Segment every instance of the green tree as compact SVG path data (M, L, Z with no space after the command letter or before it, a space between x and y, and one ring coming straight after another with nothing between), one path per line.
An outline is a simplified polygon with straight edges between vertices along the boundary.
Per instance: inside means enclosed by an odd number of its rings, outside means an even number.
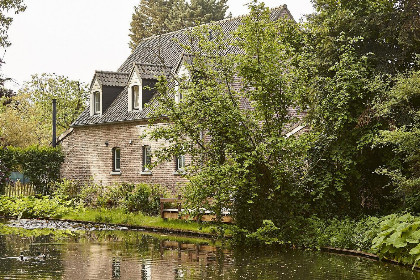
M194 0L190 1L180 0L141 0L139 5L135 7L132 17L130 32L130 47L133 51L142 39L154 35L158 35L188 27L194 26L201 23L206 23L223 19L225 17L227 9L226 0Z
M235 34L223 34L219 27L201 26L190 34L193 47L185 46L187 52L192 55L193 62L186 65L190 75L181 79L175 78L178 87L171 87L172 81L161 80L159 86L158 104L152 123L158 122L164 114L169 120L169 125L155 127L148 136L154 139L166 139L171 145L155 152L160 161L171 160L174 156L191 155L192 161L186 169L185 176L190 180L183 192L191 207L198 210L205 205L219 216L223 207L231 207L239 226L254 229L260 226L265 219L273 219L280 224L292 216L304 211L299 180L303 175L306 137L285 137L285 133L300 120L289 116L289 109L296 105L295 85L297 52L295 47L299 32L297 25L285 19L274 22L270 20L270 11L262 5L252 4L250 16L246 17ZM236 54L231 53L225 42L230 42L242 51ZM176 102L174 96L182 92L182 101ZM207 201L209 197L214 199L211 204ZM236 86L240 79L241 89ZM213 33L209 40L209 32Z
M13 20L13 18L7 14L13 11L16 14L25 11L26 7L23 3L25 1L21 0L2 0L0 3L0 47L4 48L10 46L10 42L8 40L8 30Z
M43 74L39 75L33 75L31 81L25 83L23 87L16 96L12 97L11 103L2 107L0 111L0 122L1 126L0 136L2 139L2 145L8 145L24 147L32 145L48 145L51 140L52 110L52 99L57 99L57 131L58 135L70 127L71 123L79 116L86 106L88 95L88 89L87 85L77 81L71 80L66 77L53 74Z
M31 81L25 83L21 91L30 94L30 101L36 106L39 111L39 117L50 123L52 119L52 99L57 99L57 124L58 130L62 132L67 129L84 110L88 99L88 93L89 93L87 85L78 81L72 80L64 76L44 73L40 75L33 75Z
M11 44L8 40L8 31L13 19L13 18L7 14L13 11L16 14L25 11L26 7L23 3L23 0L5 0L0 2L0 48L7 48ZM7 77L0 73L0 98L1 99L0 105L10 102L10 98L14 93L13 91L5 87L5 83L11 79ZM0 57L0 71L4 61Z
M399 205L399 201L394 195L394 189L388 184L390 180L374 171L394 159L391 147L374 145L374 140L381 130L387 128L387 123L375 116L375 104L393 85L392 78L395 73L416 68L415 59L420 45L420 24L418 10L419 1L381 1L371 0L357 1L353 0L343 1L318 0L314 2L317 12L310 16L304 30L307 38L302 55L302 67L306 69L301 79L308 82L305 86L307 91L302 94L302 103L308 107L308 120L312 125L312 133L317 136L310 155L307 183L314 200L314 206L321 215L351 215L355 216L365 213L371 214L389 211Z
M380 135L375 139L375 145L383 146L381 145L391 146L395 156L393 161L389 163L377 170L381 174L388 175L396 189L397 193L401 195L409 208L418 213L420 212L420 111L420 71L413 71L406 74L397 75L395 85L391 90L387 91L385 97L376 106L378 116L385 119L389 124L387 130L380 131Z

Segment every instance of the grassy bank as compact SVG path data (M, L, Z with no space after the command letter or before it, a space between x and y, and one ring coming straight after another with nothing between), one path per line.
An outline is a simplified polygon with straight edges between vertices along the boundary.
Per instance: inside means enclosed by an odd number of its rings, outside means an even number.
M265 221L263 226L254 232L250 232L232 225L219 225L211 223L198 223L193 221L175 220L165 220L157 216L145 215L138 211L128 211L122 208L86 207L76 201L47 196L41 197L11 197L0 196L0 216L10 216L20 218L50 218L122 225L155 229L171 232L218 236L222 234L232 236L232 241L237 243L253 245L282 245L315 249L326 247L331 247L362 251L375 254L382 258L388 259L415 266L420 262L420 217L409 214L395 214L383 217L367 217L359 220L345 219L337 219L323 220L315 217L307 218L297 218L286 223L279 227L271 221Z
M60 219L101 223L115 224L140 227L160 229L165 229L169 231L190 232L201 234L211 234L216 235L220 233L221 227L211 223L198 223L193 221L175 220L165 220L156 216L145 215L138 211L130 212L121 208L94 208L84 207L76 202L49 196L39 197L12 197L0 196L0 216L20 218L33 218ZM222 228L227 230L226 234L232 234L227 225Z
M132 226L137 226L160 229L195 232L198 233L213 234L217 234L217 225L206 223L198 223L193 221L175 220L165 220L159 217L153 216L148 216L138 212L126 212L125 210L116 208L110 209L101 208L99 209L87 209L89 208L78 211L73 211L61 216L62 219L84 221L113 224Z

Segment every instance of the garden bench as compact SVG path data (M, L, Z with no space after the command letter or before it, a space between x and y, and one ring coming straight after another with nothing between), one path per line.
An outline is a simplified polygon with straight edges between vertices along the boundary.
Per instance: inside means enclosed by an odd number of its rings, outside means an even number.
M166 198L160 197L160 212L161 218L166 219L178 219L189 220L190 218L188 214L184 214L182 213L189 209L183 209L182 206L183 200L179 194L177 198ZM208 210L204 208L201 208L200 211L202 213L200 221L216 221L216 216L213 212ZM222 222L227 223L232 223L233 221L231 214L229 209L222 209ZM177 208L164 208L165 203L171 203L176 204ZM195 216L192 220L198 220ZM210 203L213 199L209 198Z

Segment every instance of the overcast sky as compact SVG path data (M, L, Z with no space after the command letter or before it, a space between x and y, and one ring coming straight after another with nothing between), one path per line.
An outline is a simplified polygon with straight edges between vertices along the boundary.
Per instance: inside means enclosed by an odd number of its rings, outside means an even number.
M9 31L9 39L12 43L5 53L2 49L0 55L4 57L6 63L2 70L5 76L13 78L17 83L7 86L17 89L35 73L54 73L67 76L73 79L88 83L90 83L95 70L104 70L115 71L131 53L128 46L130 22L134 8L141 0L24 0L28 8L24 13L14 16L14 21ZM311 13L313 9L310 0L265 0L266 5L271 8L286 4L296 21L300 19L303 15ZM228 4L233 17L248 13L245 4L251 0L229 0Z

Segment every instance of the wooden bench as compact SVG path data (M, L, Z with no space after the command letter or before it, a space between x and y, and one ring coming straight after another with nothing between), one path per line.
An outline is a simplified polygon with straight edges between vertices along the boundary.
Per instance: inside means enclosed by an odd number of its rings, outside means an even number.
M197 217L191 217L187 214L182 214L183 211L182 206L183 200L179 194L177 198L166 198L160 197L160 212L161 218L166 219L170 219L197 220ZM203 208L201 218L200 220L208 222L212 221L216 221L216 215L210 211ZM222 213L222 222L227 223L233 223L233 220L230 214L230 210L223 210ZM172 203L176 204L177 208L164 208L164 203ZM212 201L214 199L209 198L209 201Z

